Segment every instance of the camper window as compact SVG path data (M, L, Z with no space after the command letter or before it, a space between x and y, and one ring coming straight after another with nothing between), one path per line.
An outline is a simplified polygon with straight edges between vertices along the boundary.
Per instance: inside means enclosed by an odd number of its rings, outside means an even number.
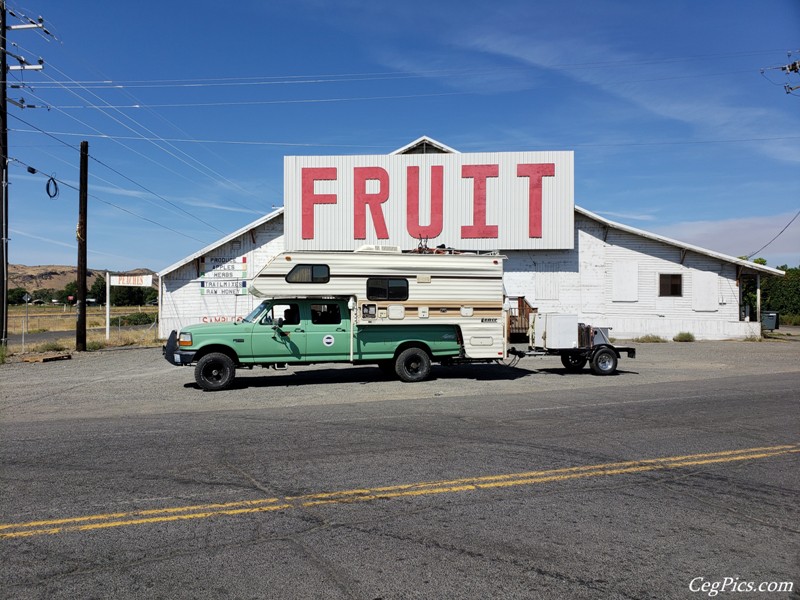
M369 278L367 281L367 298L370 300L399 300L397 301L407 300L409 296L408 279L370 278Z
M328 265L321 265L299 264L294 267L287 275L285 279L289 283L328 283L330 279L329 269Z

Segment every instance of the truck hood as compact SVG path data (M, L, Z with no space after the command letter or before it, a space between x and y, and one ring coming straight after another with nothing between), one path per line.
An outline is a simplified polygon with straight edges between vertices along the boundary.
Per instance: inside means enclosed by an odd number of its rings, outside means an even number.
M238 322L239 323L225 322L223 323L208 323L192 325L183 328L180 332L191 333L195 336L216 335L232 334L249 332L249 330L252 326L252 323Z

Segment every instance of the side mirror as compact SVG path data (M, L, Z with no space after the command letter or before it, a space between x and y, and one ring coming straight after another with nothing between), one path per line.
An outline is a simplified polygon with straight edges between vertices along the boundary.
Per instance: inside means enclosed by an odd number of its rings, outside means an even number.
M284 319L282 318L278 318L274 326L274 328L280 328L282 327L284 323Z

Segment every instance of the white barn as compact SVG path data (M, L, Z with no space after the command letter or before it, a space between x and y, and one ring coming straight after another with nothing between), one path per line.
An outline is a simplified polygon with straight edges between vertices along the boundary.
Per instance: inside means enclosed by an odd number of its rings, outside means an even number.
M558 226L562 232L564 223L572 221L573 243L558 242L555 249L507 247L495 247L507 257L504 280L507 296L517 299L522 310L576 314L585 322L613 328L612 336L625 339L651 334L669 338L680 332L690 332L698 339L740 339L760 335L760 323L740 319L740 282L745 276L759 280L762 275L783 276L782 271L711 251L608 220L572 204L568 220L561 211ZM293 218L280 208L160 272L159 334L166 339L170 332L195 323L237 320L249 313L259 301L246 292L251 280L269 258L285 250L298 250L300 232L296 222L289 225L294 231L287 249L285 217ZM457 154L454 150L429 138L421 138L392 154ZM349 240L350 248L382 240ZM287 204L298 201L287 182ZM546 210L550 201L546 193L542 204ZM325 220L318 219L317 228L325 228ZM341 222L333 221L331 227L342 228ZM321 208L312 204L311 212ZM338 244L336 250L348 249Z

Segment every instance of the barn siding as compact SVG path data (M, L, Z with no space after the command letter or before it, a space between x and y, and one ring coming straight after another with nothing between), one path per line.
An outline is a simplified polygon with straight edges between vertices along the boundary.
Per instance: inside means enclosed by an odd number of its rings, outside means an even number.
M578 314L579 318L595 325L612 327L614 337L629 338L650 334L670 338L681 331L692 332L697 339L742 338L760 334L758 324L739 322L739 290L736 279L736 266L719 259L687 251L681 263L682 250L672 245L611 228L581 215L576 215L576 242L574 250L554 252L525 252L507 250L506 276L513 285L507 285L508 295L523 296L540 312ZM615 265L625 264L625 269L636 267L636 290L627 290L624 300L615 300L614 275ZM678 274L682 276L682 295L678 297L659 297L659 274ZM556 284L558 288L558 297L554 299L549 291ZM711 300L708 295L711 288L715 297ZM558 284L551 283L554 277L558 278Z
M172 330L179 330L185 326L205 322L217 322L234 321L247 315L261 300L249 294L237 295L202 295L199 259L196 259L163 276L161 286L159 335L165 339ZM279 216L250 230L209 252L206 256L246 256L248 288L252 279L270 258L284 251L283 216Z

